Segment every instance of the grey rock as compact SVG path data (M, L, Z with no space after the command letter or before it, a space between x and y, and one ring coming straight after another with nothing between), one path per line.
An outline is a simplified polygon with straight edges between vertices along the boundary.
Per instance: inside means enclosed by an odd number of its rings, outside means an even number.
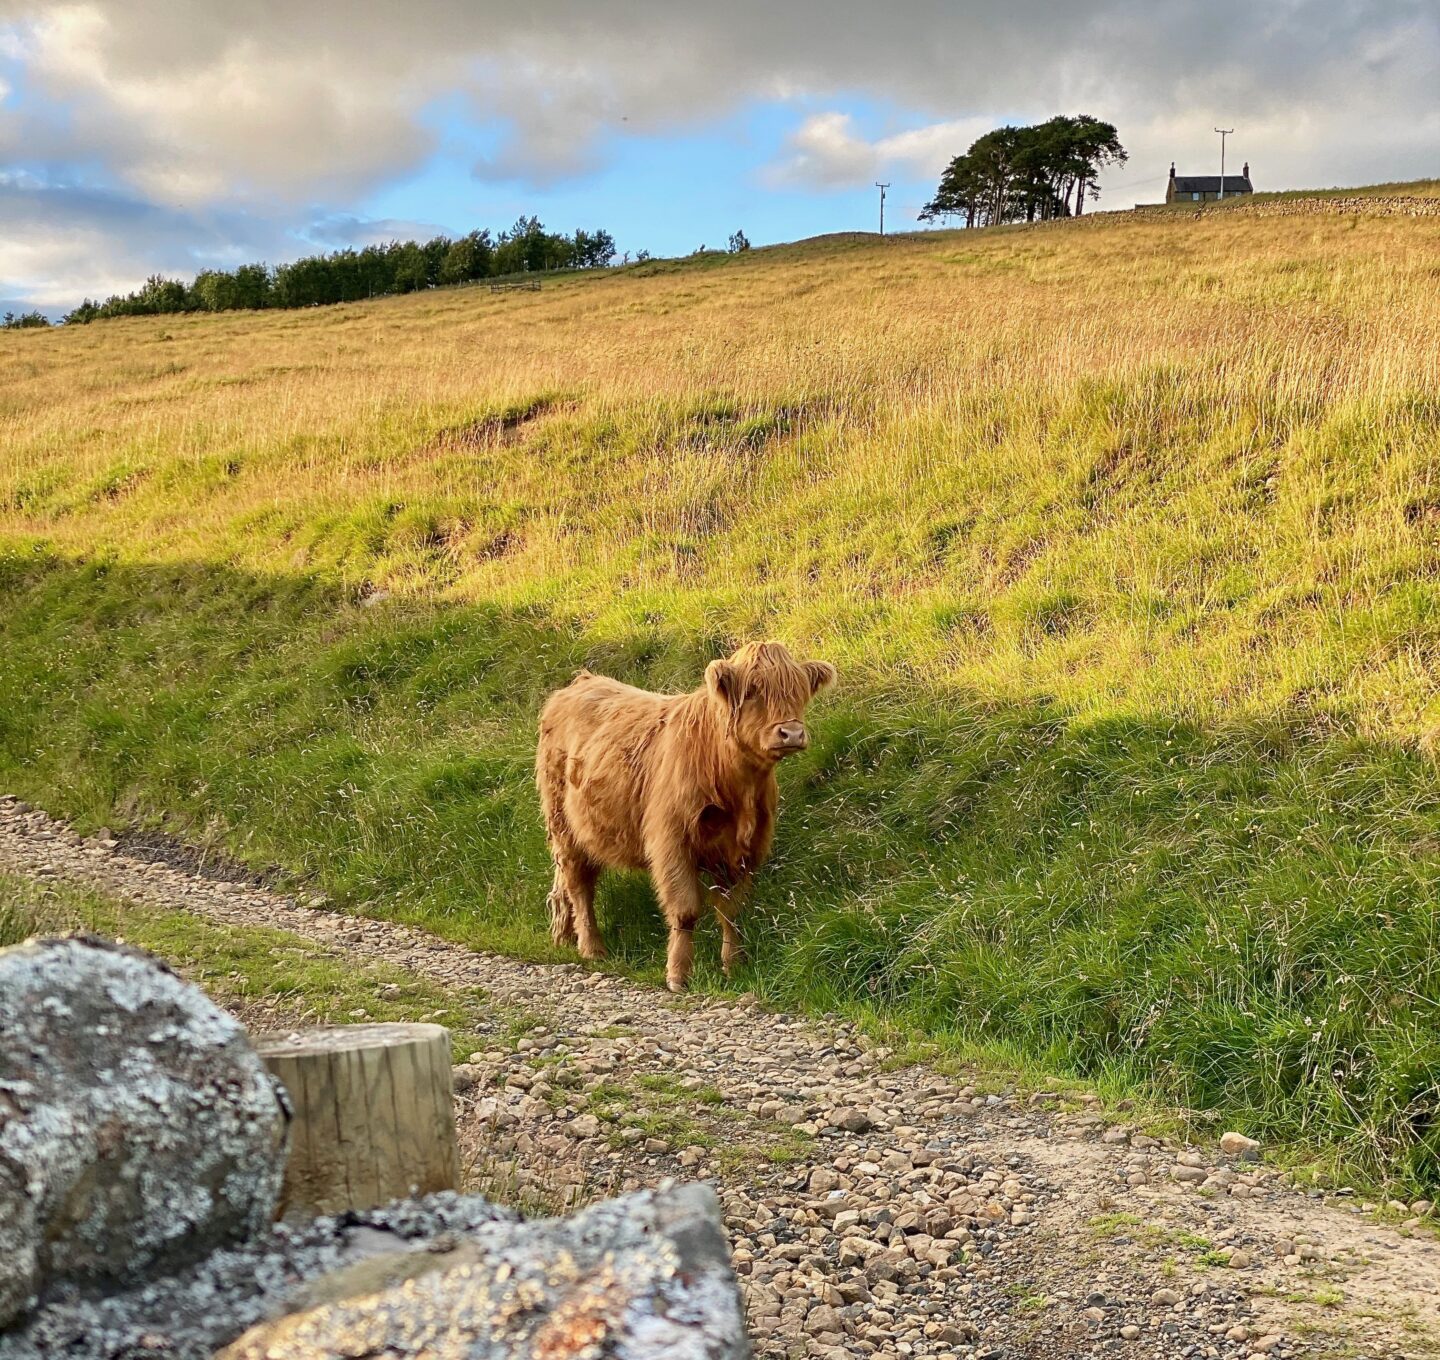
M523 1224L496 1222L475 1231L451 1251L450 1259L402 1274L376 1293L369 1277L338 1281L338 1294L305 1311L256 1327L220 1353L220 1360L336 1360L362 1353L403 1354L421 1349L434 1360L499 1360L521 1354L560 1357L603 1353L674 1360L735 1360L749 1354L740 1300L713 1191L699 1185L631 1196L594 1207L572 1219Z
M409 1341L431 1329L433 1360L524 1355L579 1356L588 1345L640 1359L667 1354L675 1360L736 1360L749 1354L737 1290L713 1192L695 1184L642 1193L597 1205L571 1218L521 1223L514 1213L474 1196L442 1194L360 1213L318 1219L304 1226L278 1225L242 1246L222 1249L170 1279L104 1293L68 1286L17 1330L0 1335L0 1360L132 1360L155 1355L170 1360L205 1360L223 1347L228 1360L310 1360L356 1353L357 1337L381 1353L403 1354Z
M147 954L91 938L36 940L0 953L0 1327L33 1306L45 1285L66 1281L127 1281L199 1260L217 1247L263 1229L273 1217L284 1167L288 1118L282 1095L236 1020Z
M455 1065L452 1070L453 1091L457 1094L464 1094L474 1090L482 1078L482 1071L474 1062L468 1062Z

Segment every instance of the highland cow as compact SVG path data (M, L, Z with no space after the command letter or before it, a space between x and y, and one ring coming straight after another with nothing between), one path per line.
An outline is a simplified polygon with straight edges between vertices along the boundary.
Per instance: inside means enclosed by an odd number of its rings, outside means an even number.
M714 907L723 932L722 961L727 977L743 954L735 918L753 873L769 855L778 800L775 769L780 760L808 746L804 714L813 695L836 680L836 668L822 661L797 662L783 645L771 642L745 645L729 658L710 662L701 688L684 695L658 695L585 671L551 695L541 714L536 774L555 870L549 901L555 943L574 942L587 960L604 957L605 949L594 915L595 888L602 868L647 869L670 929L666 982L673 992L685 988L693 962L693 931L707 904Z

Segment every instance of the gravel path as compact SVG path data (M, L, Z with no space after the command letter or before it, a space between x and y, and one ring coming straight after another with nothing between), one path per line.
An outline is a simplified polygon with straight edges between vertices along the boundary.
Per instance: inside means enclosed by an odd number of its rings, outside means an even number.
M412 929L302 905L186 853L108 837L86 840L15 799L0 796L0 873L76 882L119 897L237 925L282 928L342 957L385 963L454 988L482 989L496 1013L496 1042L455 1069L462 1138L488 1183L503 1182L522 1203L578 1202L675 1175L712 1179L724 1205L759 1356L1165 1357L1440 1356L1440 1252L1429 1205L1390 1205L1382 1215L1344 1195L1324 1200L1298 1191L1242 1148L1180 1147L1106 1120L1094 1099L983 1089L918 1065L902 1067L850 1027L766 1013L749 1004L669 995L575 966L538 966L471 951Z

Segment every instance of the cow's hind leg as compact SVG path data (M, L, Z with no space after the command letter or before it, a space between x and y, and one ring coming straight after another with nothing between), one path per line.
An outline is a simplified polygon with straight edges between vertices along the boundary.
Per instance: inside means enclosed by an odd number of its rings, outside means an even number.
M736 967L744 962L745 951L742 937L737 925L737 920L743 899L743 893L739 889L724 890L715 887L710 893L710 900L720 924L722 936L721 963L726 978L731 977Z
M599 870L580 849L573 835L564 807L567 761L564 751L550 744L543 733L537 755L537 782L546 823L547 838L554 865L554 878L548 899L552 939L558 947L574 941L583 957L604 958L605 948L594 919L593 896Z

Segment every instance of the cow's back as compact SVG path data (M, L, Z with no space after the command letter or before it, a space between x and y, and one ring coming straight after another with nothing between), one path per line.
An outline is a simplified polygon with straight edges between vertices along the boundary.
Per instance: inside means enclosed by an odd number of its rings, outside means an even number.
M601 864L631 868L645 867L642 839L643 812L648 783L647 772L667 710L677 702L677 697L652 693L605 677L582 673L573 683L553 693L542 710L536 772L552 823L552 807L561 814L565 831L588 856Z

